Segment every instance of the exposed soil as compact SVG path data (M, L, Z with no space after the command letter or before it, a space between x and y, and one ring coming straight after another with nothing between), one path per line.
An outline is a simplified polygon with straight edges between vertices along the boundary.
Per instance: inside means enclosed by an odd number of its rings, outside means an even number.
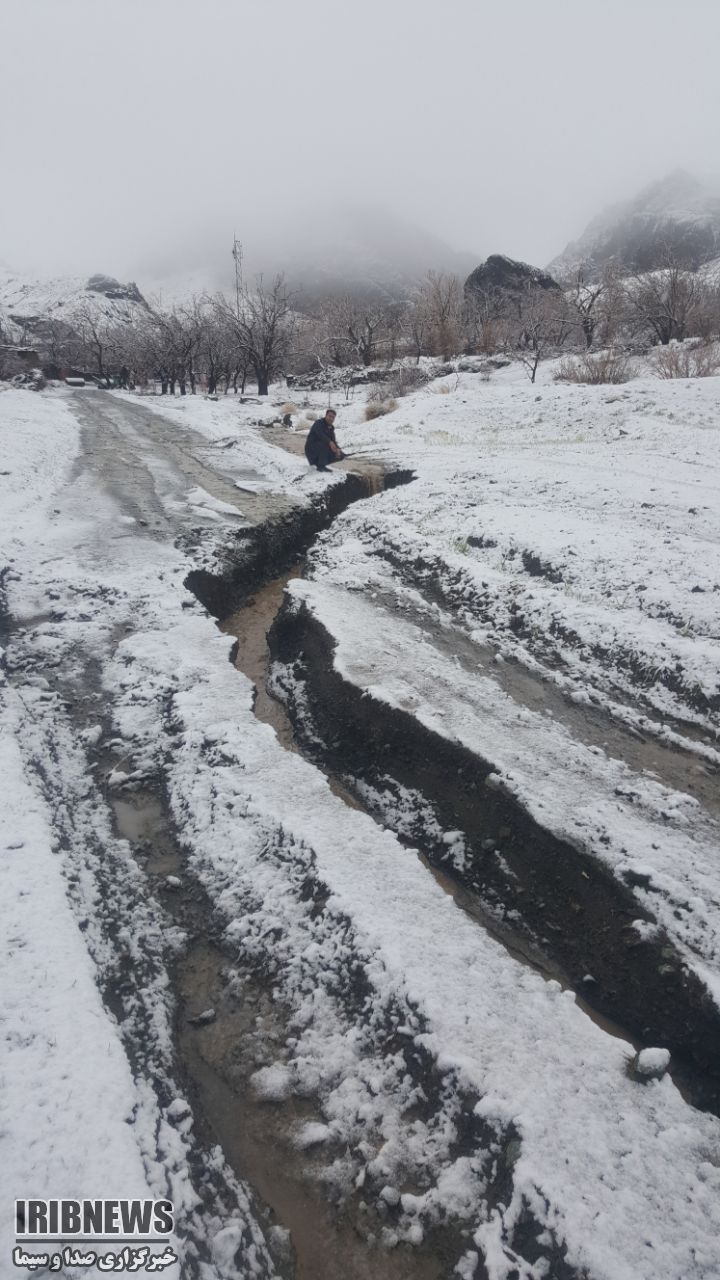
M408 471L383 477L379 465L350 459L338 468L345 476L304 507L282 498L243 494L213 467L209 442L137 405L95 392L75 399L88 444L82 466L92 467L129 513L154 538L183 535L168 519L154 482L186 492L188 478L237 508L239 521L219 571L195 570L185 584L236 639L232 660L256 685L255 715L273 727L282 746L311 756L346 803L368 809L352 788L355 780L387 788L387 776L421 793L432 805L442 827L464 830L472 856L462 875L446 863L447 851L419 821L413 838L437 880L477 925L492 932L518 960L582 993L577 1002L610 1033L671 1048L678 1081L697 1105L720 1108L720 1025L714 1010L669 944L643 941L628 925L648 912L601 865L542 830L512 799L487 785L490 764L431 734L410 717L373 703L341 680L333 670L331 639L304 610L294 616L281 608L285 584L302 570L302 556L317 535L350 503L412 478ZM175 1040L178 1080L192 1101L195 1126L206 1151L218 1142L237 1175L257 1194L257 1213L272 1241L279 1274L294 1280L406 1280L450 1280L461 1243L450 1229L428 1237L421 1248L384 1249L377 1243L383 1222L376 1204L364 1202L360 1192L335 1205L319 1177L324 1155L296 1148L292 1138L299 1121L321 1118L317 1099L260 1100L250 1082L254 1070L280 1056L287 1037L289 1012L274 995L272 984L227 949L214 906L189 868L159 779L136 790L108 794L118 834L125 837L167 915L185 930L188 941L170 974L177 1001ZM271 653L282 662L293 663L307 684L313 729L333 750L308 745L306 724L268 694L266 684ZM576 717L560 695L516 668L505 668L501 678L515 696ZM511 1188L511 1162L496 1164L487 1194L498 1204ZM530 1258L536 1226L529 1215L518 1224L515 1246ZM299 453L304 437L273 429L272 441ZM95 760L101 774L117 766L123 750L116 746ZM555 1280L574 1277L559 1249L552 1263ZM103 993L109 1007L123 1016L120 986ZM97 708L86 718L79 700L72 713L78 729L97 719ZM157 447L171 465L162 476L152 450ZM269 1229L275 1224L290 1231L290 1244ZM468 1145L483 1140L468 1120ZM417 1063L412 1069L426 1074L431 1095L429 1064ZM392 826L392 814L378 808L376 818ZM590 739L598 727L584 710L585 721ZM458 660L472 661L460 638ZM6 620L0 582L0 629ZM655 771L664 777L662 751ZM493 854L499 848L509 875ZM446 643L439 628L433 642Z
M700 699L693 690L686 688L681 675L675 672L659 673L643 669L631 654L622 655L595 648L592 657L602 675L602 689L619 706L646 717L648 742L651 737L653 723L658 722L658 712L645 690L657 678L691 708L706 714L711 709L712 699ZM387 560L403 581L412 586L431 603L435 602L451 614L461 611L466 615L469 605L466 583L460 574L446 576L439 574L436 564L425 562L420 556L411 562L402 558L393 548L378 546L375 553ZM548 673L558 669L562 674L565 664L558 651L561 646L577 652L579 661L583 660L584 648L578 636L554 623L547 633L528 628L524 616L515 603L511 604L501 624L515 637L521 639L530 654L544 666ZM663 713L662 722L680 737L718 750L718 734L678 714ZM489 613L483 598L475 594L470 606L480 625L488 624L497 631L498 618ZM620 723L620 732L630 737L635 731ZM666 748L672 760L678 745L672 742ZM621 670L629 673L630 681L620 682L618 677ZM601 712L606 724L612 719L608 708ZM712 766L706 766L709 776L717 776L718 771ZM661 740L658 744L661 753L665 745ZM717 807L717 787L714 800Z
M720 1018L700 982L685 967L668 939L643 940L632 927L633 920L650 918L649 912L601 863L539 826L514 798L487 782L493 766L460 746L434 735L413 717L377 702L343 680L333 668L333 640L306 609L281 611L270 635L271 650L279 662L293 664L296 676L304 680L312 725L295 716L296 730L305 734L306 750L347 775L382 791L388 789L388 779L422 794L431 804L442 829L463 831L471 854L462 873L447 863L447 846L428 831L419 816L416 836L429 859L476 896L490 913L513 914L598 1014L623 1027L640 1043L667 1046L673 1055L676 1076L697 1106L720 1111ZM392 805L379 809L380 820L393 825ZM317 748L315 736L333 748Z
M192 1100L196 1126L207 1148L219 1142L232 1168L259 1196L258 1214L290 1234L286 1248L276 1248L279 1272L296 1280L332 1280L341 1273L354 1280L406 1280L411 1276L426 1280L439 1280L450 1273L444 1261L426 1250L402 1248L390 1253L372 1239L383 1228L371 1206L362 1206L360 1194L339 1207L332 1203L320 1178L322 1156L295 1148L292 1133L301 1120L321 1119L315 1102L294 1097L272 1103L259 1098L250 1081L254 1072L280 1054L288 1033L288 1013L273 995L273 984L246 967L224 946L221 926L204 891L188 871L183 850L174 837L172 819L156 791L148 790L110 799L120 834L131 842L166 910L188 932L188 943L171 976L178 1003L175 1034L179 1076ZM203 1023L202 1015L212 1009L213 1019Z
M420 625L425 637L441 652L460 664L468 672L490 678L517 703L540 713L550 713L554 720L566 726L575 740L590 746L600 746L609 757L624 762L634 771L645 774L671 788L684 791L698 799L709 814L720 820L720 770L689 750L640 733L619 722L603 707L576 703L548 677L524 666L518 661L507 659L500 664L495 660L497 648L475 642L458 626L450 633L428 612L422 612L404 602L402 617ZM384 605L388 612L388 625L392 625L397 602L378 593L374 605L379 608ZM684 725L684 736L689 736Z

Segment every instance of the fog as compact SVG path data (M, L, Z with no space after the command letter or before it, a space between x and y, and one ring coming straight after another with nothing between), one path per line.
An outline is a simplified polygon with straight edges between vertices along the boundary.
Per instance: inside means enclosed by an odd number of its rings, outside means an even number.
M384 214L394 219L387 233L399 252L412 224L478 260L495 251L544 264L602 208L679 166L705 177L716 167L720 94L717 60L720 9L715 0L590 0L414 1L272 0L26 0L14 6L6 0L0 20L0 260L19 270L49 273L105 271L123 278L224 271L236 231L255 270L329 246L336 255L370 221L381 238Z

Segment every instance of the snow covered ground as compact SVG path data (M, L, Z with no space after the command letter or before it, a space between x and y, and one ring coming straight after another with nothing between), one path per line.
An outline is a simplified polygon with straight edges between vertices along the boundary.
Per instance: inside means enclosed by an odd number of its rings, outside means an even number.
M437 1239L455 1241L433 1274L506 1280L583 1275L601 1280L711 1280L719 1270L720 1121L687 1103L669 1076L642 1084L631 1076L634 1047L591 1019L569 989L528 967L454 902L405 838L342 800L312 762L286 750L253 713L253 686L228 661L230 643L181 585L192 567L222 573L222 546L248 524L307 504L340 479L311 476L256 423L272 413L227 401L152 402L174 432L143 426L136 398L100 394L96 418L67 393L0 392L3 578L1 710L5 775L18 779L3 813L4 901L11 909L12 995L5 1001L7 1101L3 1118L12 1157L4 1166L4 1197L64 1194L78 1146L104 1150L80 1194L169 1194L174 1200L185 1276L285 1275L253 1194L200 1132L173 1057L173 961L190 943L134 849L114 830L98 750L114 759L113 781L163 791L187 863L183 874L203 889L233 965L239 1002L251 974L260 974L287 1015L284 1035L269 1046L253 1082L269 1108L300 1098L304 1107L289 1136L334 1199L353 1207L379 1277L389 1257L433 1261ZM415 482L351 507L315 545L306 578L289 586L290 608L307 610L335 640L333 667L347 684L492 764L495 782L545 827L620 878L634 872L640 933L660 929L713 999L720 1002L720 871L713 790L719 745L718 381L633 383L621 388L532 387L509 370L489 383L461 374L402 401L397 412L366 425L360 402L339 409L338 435L343 448L415 471ZM519 695L513 672L525 673L557 698L542 708ZM91 1062L105 1082L89 1096L82 1071ZM445 832L453 857L463 861L462 832ZM61 1021L71 999L77 1037ZM109 454L96 436L118 430ZM658 777L642 766L650 745Z

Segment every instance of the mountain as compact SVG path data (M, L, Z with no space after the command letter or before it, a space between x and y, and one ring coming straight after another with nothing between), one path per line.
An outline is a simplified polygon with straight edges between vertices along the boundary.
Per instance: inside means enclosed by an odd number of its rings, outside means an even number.
M114 321L128 321L137 309L146 309L146 302L135 283L122 284L113 277L101 274L94 275L89 278L69 276L44 280L32 279L0 265L0 330L13 341L29 341L43 334L49 322L57 322L71 327L78 314L85 314L98 319Z
M591 275L612 257L625 269L651 270L665 264L669 252L681 265L694 269L720 255L720 191L704 183L682 170L678 170L647 187L631 200L609 207L591 222L578 240L570 243L563 252L549 264L548 269L554 276L571 274L585 263Z

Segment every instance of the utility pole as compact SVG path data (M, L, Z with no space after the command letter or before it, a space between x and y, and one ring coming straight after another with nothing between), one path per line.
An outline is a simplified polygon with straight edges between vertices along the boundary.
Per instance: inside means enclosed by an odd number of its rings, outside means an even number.
M243 254L242 245L238 240L236 234L234 235L232 255L235 263L236 312L238 321L240 318L240 300L242 288L242 264Z

